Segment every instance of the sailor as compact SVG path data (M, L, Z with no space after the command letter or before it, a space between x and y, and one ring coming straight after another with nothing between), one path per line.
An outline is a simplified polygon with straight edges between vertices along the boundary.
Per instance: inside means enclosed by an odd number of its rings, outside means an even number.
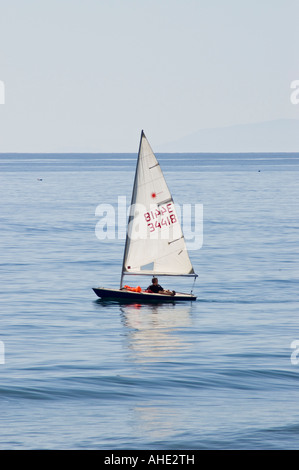
M159 284L158 283L158 278L154 277L152 279L152 284L146 289L149 291L153 293L156 293L170 295L175 295L175 291L164 290L162 286Z

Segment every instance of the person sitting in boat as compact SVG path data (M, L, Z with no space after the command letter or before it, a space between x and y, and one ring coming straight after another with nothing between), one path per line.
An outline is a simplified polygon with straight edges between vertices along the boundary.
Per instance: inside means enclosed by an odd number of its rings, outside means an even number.
M158 278L154 277L152 279L152 284L146 290L152 293L156 293L170 295L175 295L175 291L164 290L162 286L159 284L158 283Z

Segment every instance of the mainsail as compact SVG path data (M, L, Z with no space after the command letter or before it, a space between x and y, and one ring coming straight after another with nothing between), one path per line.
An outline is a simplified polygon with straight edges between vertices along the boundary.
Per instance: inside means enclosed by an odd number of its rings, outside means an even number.
M149 144L143 131L141 136L130 211L122 271L121 282L124 274L176 275L191 275L196 276L190 261L181 227L173 200L164 178L161 168Z

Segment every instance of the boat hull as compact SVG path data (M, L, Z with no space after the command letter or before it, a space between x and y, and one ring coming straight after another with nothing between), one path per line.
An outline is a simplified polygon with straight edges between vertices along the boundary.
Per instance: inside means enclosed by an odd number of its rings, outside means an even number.
M148 303L149 302L159 302L157 303L184 301L195 301L197 297L192 294L182 293L177 293L174 295L157 294L144 292L138 292L128 291L124 289L120 289L104 288L98 287L100 288L93 288L93 290L98 297L109 300L140 302Z

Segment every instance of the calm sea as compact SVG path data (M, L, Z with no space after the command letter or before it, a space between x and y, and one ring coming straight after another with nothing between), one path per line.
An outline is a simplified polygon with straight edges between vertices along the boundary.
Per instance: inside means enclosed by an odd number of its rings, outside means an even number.
M118 287L124 242L116 229L116 239L99 240L94 232L100 216L96 215L97 206L105 204L113 206L117 212L118 196L126 197L129 205L137 155L126 154L94 155L72 154L0 154L1 229L0 288L0 449L298 449L299 442L299 154L217 154L157 155L176 204L203 204L203 246L190 251L191 260L199 276L193 288L199 299L193 303L148 306L138 304L126 305L98 300L92 290L93 286ZM163 286L172 288L174 280L158 279Z

